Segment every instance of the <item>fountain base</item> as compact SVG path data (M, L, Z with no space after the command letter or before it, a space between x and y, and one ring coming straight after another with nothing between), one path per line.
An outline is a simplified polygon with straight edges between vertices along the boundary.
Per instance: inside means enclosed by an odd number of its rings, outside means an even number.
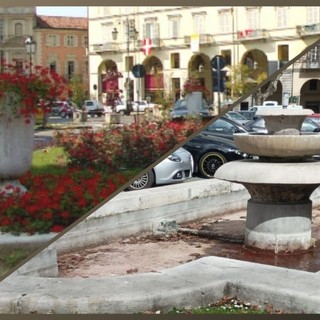
M270 251L276 253L289 253L305 251L314 246L311 235L312 201L308 200L295 203L272 203L260 202L250 199L248 202L244 247L252 247Z

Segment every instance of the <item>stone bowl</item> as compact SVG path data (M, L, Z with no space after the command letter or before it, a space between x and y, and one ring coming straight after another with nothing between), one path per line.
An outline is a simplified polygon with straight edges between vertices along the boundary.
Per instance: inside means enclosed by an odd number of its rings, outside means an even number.
M310 157L314 155L320 155L320 134L292 135L278 135L243 133L234 134L234 142L239 149L245 153L265 158L274 158L279 160L284 159L286 160L292 158L292 160L297 160Z

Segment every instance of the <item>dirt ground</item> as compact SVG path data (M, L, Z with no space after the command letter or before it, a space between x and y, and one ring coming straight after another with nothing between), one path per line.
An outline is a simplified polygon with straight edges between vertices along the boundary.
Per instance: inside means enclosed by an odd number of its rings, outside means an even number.
M245 220L245 210L191 223L180 224L179 232L168 234L140 233L127 238L114 240L99 246L84 249L80 251L58 256L59 271L60 277L79 277L86 278L110 276L124 275L145 272L154 272L181 264L206 256L218 256L291 268L315 272L320 270L320 241L316 240L316 247L305 253L289 255L276 255L264 252L253 252L243 247ZM320 240L320 210L316 209L313 214L312 236ZM193 235L180 230L189 229L201 231L205 236ZM210 231L210 238L207 237L206 231Z

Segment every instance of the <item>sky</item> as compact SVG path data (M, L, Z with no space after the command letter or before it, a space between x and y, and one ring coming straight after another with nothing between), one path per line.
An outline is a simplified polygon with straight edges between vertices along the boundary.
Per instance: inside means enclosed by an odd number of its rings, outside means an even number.
M57 6L37 6L36 9L37 14L39 15L60 16L81 17L87 17L87 7L83 6L74 7L62 6L61 7Z

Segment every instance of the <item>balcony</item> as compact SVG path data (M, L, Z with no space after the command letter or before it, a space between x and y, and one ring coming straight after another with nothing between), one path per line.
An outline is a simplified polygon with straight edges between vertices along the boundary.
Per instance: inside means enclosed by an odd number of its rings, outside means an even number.
M318 60L307 60L303 62L301 68L305 70L306 71L316 70L319 71L320 67L320 59Z
M320 23L315 23L317 24L300 25L296 27L297 33L299 36L303 36L314 35L320 34Z
M246 29L242 31L238 31L237 36L238 40L239 40L242 42L257 40L263 40L267 38L267 33L265 29Z
M93 44L92 46L92 50L97 53L102 52L108 52L106 51L112 52L117 51L119 48L117 44L113 42L106 42L108 43L98 44Z
M213 35L211 34L199 34L199 44L202 45L209 45L214 43ZM189 45L191 44L191 37L193 36L186 35L188 36L184 36L184 44Z

